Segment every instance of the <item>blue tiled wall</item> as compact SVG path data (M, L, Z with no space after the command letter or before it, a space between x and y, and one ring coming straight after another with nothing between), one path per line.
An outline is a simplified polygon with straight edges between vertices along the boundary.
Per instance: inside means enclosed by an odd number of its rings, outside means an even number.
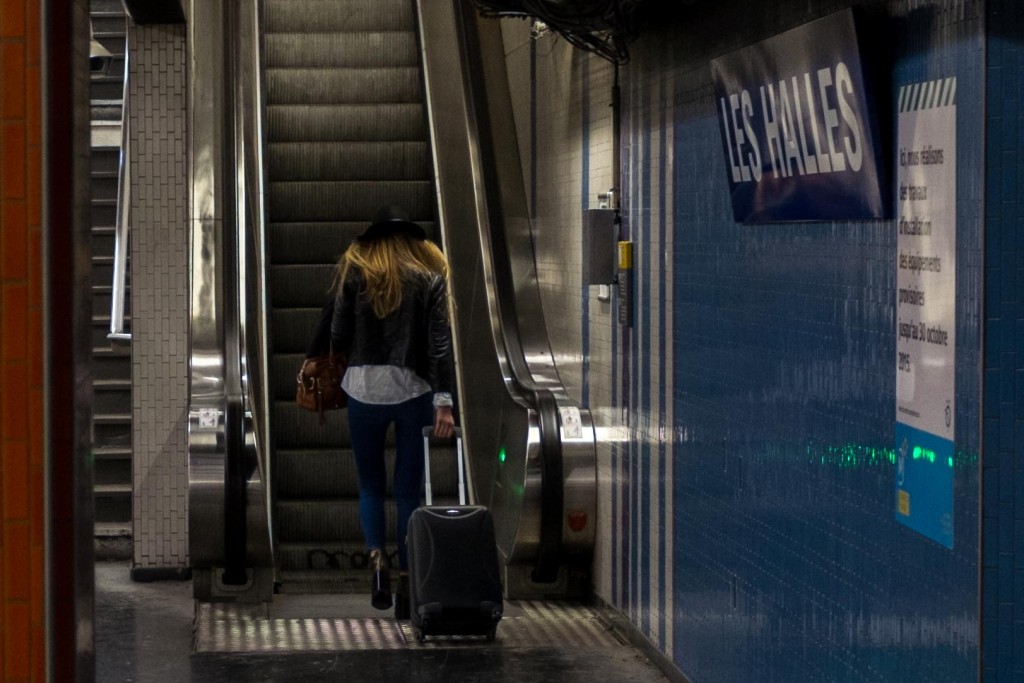
M695 682L941 681L974 681L979 661L978 587L983 148L984 5L980 2L918 2L860 3L888 17L892 63L885 95L892 97L902 83L957 76L957 337L954 549L948 550L894 520L895 311L896 231L892 221L740 225L733 222L710 80L710 58L843 8L850 3L783 0L766 4L724 1L696 5L634 43L632 63L623 70L624 225L639 250L635 327L615 334L617 402L629 410L629 442L614 449L613 525L623 565L616 570L611 599ZM1010 445L1004 467L1011 467L1015 364L995 367L1005 390L986 401L987 437ZM999 343L1013 345L1019 335L1014 308L998 339L990 319L988 355L1010 362ZM985 595L1003 605L1015 586L1002 572L1021 572L1010 560L998 565L999 592ZM666 558L650 536L651 518L664 525L673 549ZM1024 498L1024 489L988 487L1001 506ZM669 629L656 621L651 605L672 604ZM1024 616L1000 611L998 627L1012 628ZM882 110L881 123L895 137L895 111ZM651 245L666 245L665 230L671 235L668 266ZM1024 537L1010 526L997 542L1019 543ZM998 283L1016 294L1015 267ZM664 109L672 113L668 132L655 124ZM671 480L651 474L666 471L665 457L671 459ZM668 330L665 307L644 303L671 302ZM989 234L989 267L997 257ZM1006 235L1020 225L1015 213ZM989 189L989 221L995 198Z
M1024 36L1024 5L1015 0L992 0L988 3L987 82L987 178L986 185L984 371L984 527L982 608L984 617L983 643L984 681L989 683L1024 680L1024 480L1018 459L1024 439L1024 360L1018 352L1024 347L1024 280L1021 276L1021 241L1024 237L1024 213L1021 202L1024 161L1021 156L1021 136L1024 113L1021 106L1024 52L1020 47Z

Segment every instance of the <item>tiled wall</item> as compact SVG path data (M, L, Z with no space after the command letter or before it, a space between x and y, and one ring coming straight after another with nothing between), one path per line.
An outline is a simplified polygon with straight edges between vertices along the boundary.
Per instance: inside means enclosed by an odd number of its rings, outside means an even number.
M35 3L20 0L0 3L0 72L4 83L0 90L0 331L0 546L0 677L7 681L44 680L45 667L44 602L43 390L43 340L41 222L42 200L41 190L42 146L40 47L40 13Z
M663 17L632 46L632 61L622 69L623 232L635 242L635 310L630 328L616 325L618 303L605 304L580 286L581 211L610 185L610 66L549 37L530 43L526 22L508 22L505 39L527 187L531 195L545 316L563 380L596 413L599 430L599 536L594 589L622 612L693 681L974 681L979 663L978 580L982 239L983 8L982 2L863 2L893 33L870 38L893 54L883 101L906 83L957 76L957 337L954 547L951 551L895 522L894 477L896 227L893 221L740 225L733 222L711 86L709 59L851 5L840 1L748 3L726 0ZM881 122L895 135L895 113L883 110Z
M1024 207L1021 200L1021 180L1024 176L1024 158L1021 153L1022 102L1024 18L1024 5L1015 0L992 0L988 1L987 86L987 184L986 189L984 371L984 567L982 601L984 620L984 681L1024 680L1024 551L1024 477L1019 460L1024 442L1024 345L1024 281L1020 248L1024 224Z
M135 566L146 568L188 567L187 522L187 434L189 295L188 212L186 126L185 25L131 25L128 30L131 74L130 110L132 138L131 241L133 436L133 533Z

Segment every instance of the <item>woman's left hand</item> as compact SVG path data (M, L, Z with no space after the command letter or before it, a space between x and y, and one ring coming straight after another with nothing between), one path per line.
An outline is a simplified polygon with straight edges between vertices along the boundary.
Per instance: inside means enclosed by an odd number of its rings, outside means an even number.
M434 435L438 438L446 439L454 435L454 431L455 423L453 414L450 406L435 406Z

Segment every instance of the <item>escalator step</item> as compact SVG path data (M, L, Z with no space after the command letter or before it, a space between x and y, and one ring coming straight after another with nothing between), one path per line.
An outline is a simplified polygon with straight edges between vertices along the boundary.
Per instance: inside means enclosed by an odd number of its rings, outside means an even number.
M266 0L266 32L370 31L408 30L415 26L415 15L413 5L409 0Z
M270 253L274 264L329 264L334 265L354 239L367 228L369 221L368 216L365 220L349 222L336 222L330 221L309 223L303 222L270 224L269 231ZM435 222L420 222L429 237L434 237L436 230Z
M354 458L350 450L338 448L317 449L279 449L276 454L276 468L275 491L281 499L332 499L358 496L357 476ZM444 498L457 498L456 481L457 477L454 448L439 448L432 449L431 456L432 487L434 495ZM388 496L392 495L390 483L395 461L394 448L390 432L385 454L385 463L388 474Z
M285 222L294 221L305 222L335 220L342 221L364 221L373 216L379 207L389 204L397 204L403 206L413 221L430 220L432 213L432 182L426 181L287 182L270 182L269 189L269 216L271 222Z
M269 252L275 264L300 263L327 263L334 264L353 240L366 229L369 219L356 222L336 222L332 221L308 223L273 223L268 226Z
M273 68L292 67L416 67L418 63L416 36L413 31L390 31L366 33L277 33L265 35L265 62Z
M394 142L277 142L268 145L267 167L269 179L275 181L317 180L322 181L345 180L424 180L430 177L428 144L424 141Z
M280 543L334 543L357 542L363 539L358 517L358 500L293 499L289 501L279 502L275 507L276 512L275 519ZM393 500L389 499L385 504L385 520L389 538L393 539L395 526L396 508ZM453 499L438 499L436 504L452 504Z
M293 499L286 501L279 500L275 506L275 524L280 542L345 541L363 539L358 517L358 500ZM389 500L385 505L385 512L388 528L393 528L395 516L395 504Z
M266 68L267 96L276 104L369 104L412 103L421 102L423 98L420 70L415 67L391 67L387 68Z
M267 123L268 139L272 142L315 142L320 143L356 140L365 141L426 140L426 120L423 103L359 104L287 104L272 102L267 106Z
M273 265L269 267L270 303L273 308L305 307L322 305L332 298L332 286L337 268L332 264L315 264L313 265Z
M282 400L274 401L271 410L271 417L274 430L275 450L315 449L350 449L350 436L347 421L347 413L343 410L325 412L325 424L319 424L319 414L301 409L294 403L294 391L291 400Z

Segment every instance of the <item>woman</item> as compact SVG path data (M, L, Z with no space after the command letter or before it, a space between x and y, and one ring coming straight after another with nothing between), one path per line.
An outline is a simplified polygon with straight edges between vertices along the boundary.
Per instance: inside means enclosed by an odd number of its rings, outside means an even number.
M423 474L422 427L432 425L438 438L448 438L455 432L452 405L454 366L446 296L448 268L444 255L426 236L422 228L409 220L401 207L391 206L380 209L370 227L345 251L338 264L338 284L331 329L334 348L348 355L348 369L342 384L349 397L348 415L359 485L359 515L373 573L371 602L377 609L387 609L392 605L385 523L386 474L384 457L385 435L390 423L395 424L396 458L392 486L397 505L397 531L400 580L397 612L406 610L407 569L406 530L410 514L419 505Z

